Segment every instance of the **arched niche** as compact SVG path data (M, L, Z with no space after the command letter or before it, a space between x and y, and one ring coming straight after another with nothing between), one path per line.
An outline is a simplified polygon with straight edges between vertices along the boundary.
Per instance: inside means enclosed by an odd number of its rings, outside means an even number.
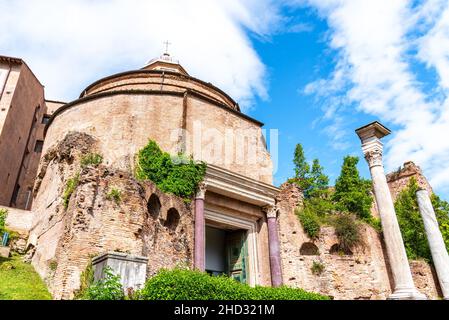
M154 219L156 219L159 217L161 209L161 205L159 197L155 194L153 194L150 198L147 205L148 212L150 216Z
M353 253L350 249L346 248L342 248L339 244L334 244L331 248L329 252L332 255L336 255L343 256L341 255L352 256L353 254Z
M315 244L310 242L307 242L303 244L300 249L300 254L306 256L316 256L320 254L319 249Z
M168 229L172 231L176 231L180 221L180 216L179 212L175 208L171 208L168 212L167 214L167 218L165 221L164 226Z

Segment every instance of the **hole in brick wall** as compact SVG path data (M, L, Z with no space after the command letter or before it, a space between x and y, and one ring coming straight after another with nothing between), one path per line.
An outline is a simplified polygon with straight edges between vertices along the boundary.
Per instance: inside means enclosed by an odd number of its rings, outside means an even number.
M180 218L179 212L174 208L173 208L169 210L167 214L167 218L164 224L165 227L172 231L175 231L177 228L179 224Z
M353 253L350 249L346 248L342 248L339 244L334 244L331 248L329 252L329 253L333 255L337 255L344 256L344 255L351 256L353 255Z
M319 255L319 249L315 244L308 242L303 244L300 250L300 254L303 255L310 256Z
M156 219L159 217L161 208L161 204L158 196L154 194L150 197L150 198L147 205L148 212L152 218Z

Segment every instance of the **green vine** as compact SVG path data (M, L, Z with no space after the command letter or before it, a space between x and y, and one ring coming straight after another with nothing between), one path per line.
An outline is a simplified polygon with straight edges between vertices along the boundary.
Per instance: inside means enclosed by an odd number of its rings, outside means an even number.
M76 189L78 187L79 183L80 174L78 172L74 177L68 180L66 184L66 188L63 195L63 200L64 208L67 210L69 205L70 199L72 195Z
M162 151L155 141L150 140L147 146L138 152L136 168L136 178L142 181L149 180L155 183L161 191L179 196L185 199L191 199L195 194L199 185L204 179L207 167L206 163L194 161L192 157L181 154L174 156Z

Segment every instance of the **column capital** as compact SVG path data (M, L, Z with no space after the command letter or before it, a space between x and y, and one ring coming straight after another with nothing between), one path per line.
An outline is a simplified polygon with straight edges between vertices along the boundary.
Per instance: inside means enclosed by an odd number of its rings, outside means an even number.
M372 168L378 166L383 166L383 148L381 147L373 147L375 148L371 148L368 150L364 151L365 158L368 163L370 168Z
M208 185L206 182L201 182L198 187L197 193L196 195L196 199L200 200L204 200L205 198L206 193Z
M278 208L274 205L268 205L262 208L262 209L265 214L266 214L268 219L273 218L277 218L278 210Z

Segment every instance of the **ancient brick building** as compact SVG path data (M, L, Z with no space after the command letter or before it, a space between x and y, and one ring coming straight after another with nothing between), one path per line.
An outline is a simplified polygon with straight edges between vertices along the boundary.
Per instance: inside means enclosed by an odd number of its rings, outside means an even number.
M338 299L385 299L391 290L387 262L384 256L381 237L371 229L366 230L367 248L351 256L341 257L331 253L336 238L332 230L324 230L321 242L315 243L306 237L294 212L301 203L301 193L291 186L273 187L272 163L262 131L263 124L242 113L237 103L217 87L193 77L176 61L165 54L141 69L125 72L102 79L87 87L75 101L66 104L44 100L44 89L22 60L0 57L0 131L0 205L8 208L8 226L23 235L15 249L24 252L47 284L55 299L71 299L80 285L80 276L93 257L109 252L120 252L149 258L147 276L152 276L160 269L182 265L216 274L225 273L238 280L253 285L276 286L285 284L332 295ZM139 182L134 178L136 154L151 140L156 141L163 150L172 154L185 153L208 163L206 176L193 202L189 203L173 195L164 194L151 182ZM318 277L311 274L310 265L319 256L328 266L327 271ZM81 166L83 156L93 153L101 155L104 161L98 166ZM120 190L121 202L114 201L108 196L111 190ZM69 197L65 197L67 187L75 178L78 183ZM436 296L434 286L428 290L430 296Z

